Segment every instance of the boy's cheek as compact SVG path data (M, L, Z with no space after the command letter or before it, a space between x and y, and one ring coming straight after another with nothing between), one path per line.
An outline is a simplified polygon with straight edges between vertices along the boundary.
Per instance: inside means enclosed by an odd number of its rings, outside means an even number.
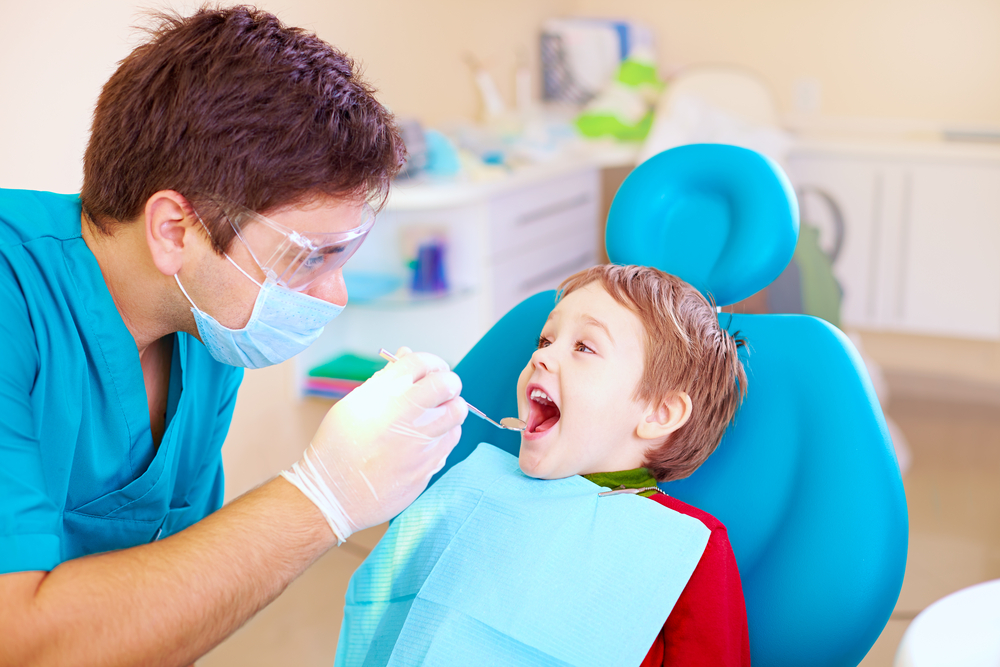
M518 412L518 417L525 421L527 417L527 400L525 396L525 392L531 373L531 365L530 362L522 371L519 376L516 388L516 397Z

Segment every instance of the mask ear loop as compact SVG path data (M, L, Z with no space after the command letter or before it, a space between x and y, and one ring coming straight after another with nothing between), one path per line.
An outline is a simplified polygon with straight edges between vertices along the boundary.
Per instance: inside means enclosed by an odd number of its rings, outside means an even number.
M179 279L179 272L174 274L175 281L185 297L189 302L193 308L197 309L198 308L186 291Z
M225 254L226 258L245 276L260 288L262 289L263 285L256 280L243 269L227 254ZM193 308L198 309L197 305L195 304L193 300L186 291L179 279L179 272L174 274L175 281L185 297L189 302Z
M223 253L227 260L248 279L260 288L263 289L263 284L259 282L248 273L231 258L227 253ZM205 230L211 239L213 237L209 228L195 209L191 208L199 222ZM193 307L195 305L185 291L184 294L192 304ZM175 273L175 277L180 287L180 282ZM244 243L246 242L240 236L240 240ZM181 285L181 290L184 291L184 289Z
M259 282L251 276L241 267L227 254L224 255L229 261L234 266L245 276L260 288L263 288L263 284Z
M223 253L229 262L246 277L252 282L260 288L263 288L263 284L259 282L251 276L230 257L227 253ZM211 239L212 237L211 231L200 216L197 211L192 208L195 215L199 222L205 230ZM193 301L188 296L188 300L194 305ZM180 283L178 279L178 284L180 287ZM186 291L184 296L187 296Z
M179 271L173 275L178 286L182 293L194 309L200 310L189 295L179 279ZM252 277L245 271L226 253L224 253L227 259L242 273L259 287L263 287L259 282ZM203 227L211 239L212 235L208 227L201 218L197 211L193 210L195 216Z

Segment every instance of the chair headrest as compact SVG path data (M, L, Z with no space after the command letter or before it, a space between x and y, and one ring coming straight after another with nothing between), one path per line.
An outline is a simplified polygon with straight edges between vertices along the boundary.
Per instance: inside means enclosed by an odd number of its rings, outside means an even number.
M798 204L787 177L776 163L755 151L724 144L697 144L677 147L658 154L638 166L625 180L613 200L607 223L606 240L608 256L613 263L651 266L680 277L723 306L745 299L770 284L790 262L799 236Z

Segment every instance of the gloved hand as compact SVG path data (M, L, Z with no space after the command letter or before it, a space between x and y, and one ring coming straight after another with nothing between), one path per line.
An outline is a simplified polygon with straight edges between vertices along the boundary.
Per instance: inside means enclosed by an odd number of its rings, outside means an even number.
M460 395L461 381L439 357L425 353L414 353L402 347L397 354L399 361L388 365L333 406L325 417L301 460L282 475L299 489L322 511L341 545L354 531L380 524L402 511L424 490L431 477L442 468L453 447L457 444L468 409Z

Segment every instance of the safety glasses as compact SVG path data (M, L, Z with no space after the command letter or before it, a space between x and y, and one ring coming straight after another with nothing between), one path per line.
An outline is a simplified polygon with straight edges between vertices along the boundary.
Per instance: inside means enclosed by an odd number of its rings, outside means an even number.
M363 207L362 220L360 225L348 231L325 233L298 232L244 207L215 201L261 270L279 284L295 291L304 290L331 272L343 267L361 244L374 224L375 212L366 202Z

